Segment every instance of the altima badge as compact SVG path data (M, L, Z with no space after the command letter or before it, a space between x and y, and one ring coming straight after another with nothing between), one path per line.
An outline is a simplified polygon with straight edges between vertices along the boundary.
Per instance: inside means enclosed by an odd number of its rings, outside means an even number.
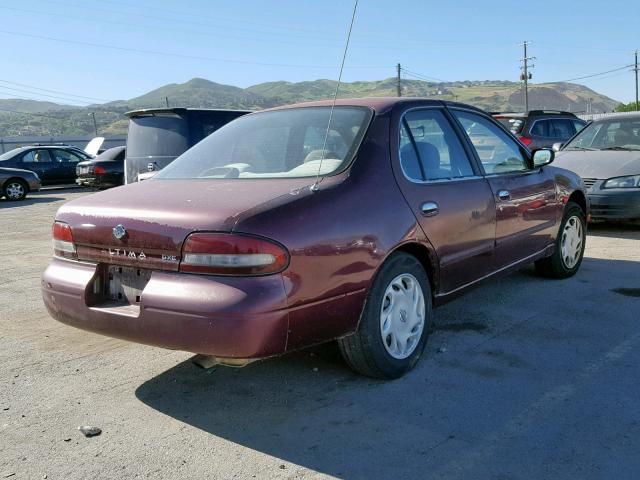
M112 231L115 238L119 240L123 239L126 236L127 232L124 226L120 224L119 224L114 227Z

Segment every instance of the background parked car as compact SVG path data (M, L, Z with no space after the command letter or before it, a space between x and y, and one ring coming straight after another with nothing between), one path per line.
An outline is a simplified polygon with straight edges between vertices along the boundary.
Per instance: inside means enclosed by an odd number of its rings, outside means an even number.
M125 113L130 119L127 140L127 152L125 162L125 183L131 183L151 177L155 172L160 170L198 142L227 123L250 112L243 110L202 109L182 108L159 108L132 111ZM139 178L140 173L145 177Z
M594 220L623 220L640 219L640 113L634 114L613 115L593 121L565 145L557 155L557 165L572 170L581 176L586 187L589 200L591 204L591 215Z
M576 117L573 113L553 110L533 110L526 113L494 113L493 116L504 125L515 135L531 150L542 148L551 148L554 143L567 141L585 126L586 122Z
M122 185L124 180L124 162L126 150L125 145L108 149L101 153L96 158L78 163L76 169L77 176L76 181L77 185L105 188Z
M90 155L75 147L57 145L55 146L29 146L17 148L0 155L0 167L7 168L17 168L35 172L41 180L43 185L56 184L75 183L76 167L79 162L91 159Z
M37 174L31 171L11 168L0 168L0 197L4 197L9 200L22 200L29 192L39 190L41 186L41 181Z

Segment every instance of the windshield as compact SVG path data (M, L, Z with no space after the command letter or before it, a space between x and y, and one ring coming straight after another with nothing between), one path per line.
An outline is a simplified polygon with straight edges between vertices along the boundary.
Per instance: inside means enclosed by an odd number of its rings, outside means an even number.
M327 134L330 112L330 107L317 107L295 108L253 114L242 117L218 130L186 152L155 176L154 179L195 178L278 178L313 177L319 173L323 175L337 171L353 158L365 133L372 114L370 109L363 107L349 107L339 106L334 109L330 127ZM326 146L323 150L326 135Z
M565 146L564 150L633 150L640 150L640 118L622 119L618 118L605 121L594 122L588 125L581 131Z
M18 148L14 148L16 149L11 150L0 155L0 161L7 160L11 159L16 156L16 154L22 149Z

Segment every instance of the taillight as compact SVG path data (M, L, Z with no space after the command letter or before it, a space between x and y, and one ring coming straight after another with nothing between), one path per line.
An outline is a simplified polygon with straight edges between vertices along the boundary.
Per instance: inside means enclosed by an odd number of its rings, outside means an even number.
M519 137L519 139L524 145L528 147L533 141L532 139L524 136Z
M258 237L237 234L215 233L193 233L187 237L183 246L180 270L186 272L219 275L263 275L277 273L285 269L289 261L289 254L284 247L270 240Z
M105 174L106 172L105 168L101 166L95 166L94 171L95 174Z
M60 257L77 259L77 254L75 245L73 239L71 228L68 224L55 221L52 228L53 245L54 255Z

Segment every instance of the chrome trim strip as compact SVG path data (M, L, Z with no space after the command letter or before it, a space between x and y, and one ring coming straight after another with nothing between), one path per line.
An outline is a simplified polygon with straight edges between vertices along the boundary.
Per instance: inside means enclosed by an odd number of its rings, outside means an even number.
M441 293L436 294L435 297L443 297L454 293L486 279L492 276L510 268L521 263L524 263L531 259L536 257L542 254L551 247L554 245L548 245L548 246L537 252L522 259L516 261L484 276L463 285L447 292Z

